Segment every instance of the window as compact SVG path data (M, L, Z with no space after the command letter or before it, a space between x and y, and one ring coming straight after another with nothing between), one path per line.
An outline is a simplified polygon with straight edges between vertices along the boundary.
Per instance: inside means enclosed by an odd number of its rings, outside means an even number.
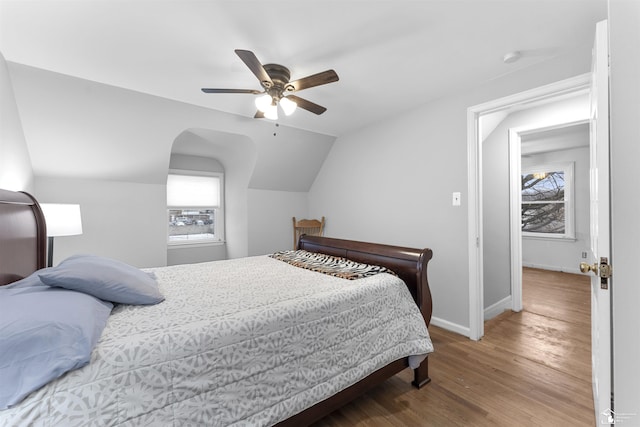
M218 173L211 173L184 171L171 171L168 176L167 183L167 200L168 234L167 240L169 244L184 244L199 243L222 242L224 228L222 202L223 175Z
M541 165L523 168L522 175L521 197L522 215L522 228L523 236L534 237L565 238L574 238L573 211L573 163L562 163L564 164Z

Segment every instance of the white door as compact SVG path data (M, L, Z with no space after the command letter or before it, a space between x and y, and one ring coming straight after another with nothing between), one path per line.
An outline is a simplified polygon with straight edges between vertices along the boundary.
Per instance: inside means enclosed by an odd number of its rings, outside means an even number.
M607 276L607 266L603 266L605 261L609 266L611 262L610 253L609 166L609 84L608 36L607 21L597 23L592 66L591 100L590 175L590 233L591 247L590 260L592 273L591 284L592 354L592 369L594 401L596 421L598 425L611 424L614 419L611 391L611 279L600 276Z

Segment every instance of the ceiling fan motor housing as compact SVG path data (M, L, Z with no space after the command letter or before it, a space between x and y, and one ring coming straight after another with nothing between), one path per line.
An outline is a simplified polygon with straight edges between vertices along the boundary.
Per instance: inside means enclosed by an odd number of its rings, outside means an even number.
M273 84L272 86L270 82L261 82L262 85L267 92L273 97L280 99L282 96L284 91L293 91L294 87L288 84L290 80L290 72L288 68L278 64L265 64L263 67L272 80Z

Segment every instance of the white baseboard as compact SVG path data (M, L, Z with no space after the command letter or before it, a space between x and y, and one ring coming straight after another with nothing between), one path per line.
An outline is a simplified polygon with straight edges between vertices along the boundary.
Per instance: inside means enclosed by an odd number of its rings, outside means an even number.
M432 317L430 323L430 324L444 329L449 331L454 332L467 337L470 337L470 331L469 327L462 326L446 320L435 317Z
M569 268L569 267L547 265L531 263L527 263L523 262L521 266L526 267L540 269L554 271L570 273L575 274L582 274L580 271L578 266Z
M485 321L497 316L505 311L512 309L512 299L511 295L510 295L499 301L484 309L484 319Z

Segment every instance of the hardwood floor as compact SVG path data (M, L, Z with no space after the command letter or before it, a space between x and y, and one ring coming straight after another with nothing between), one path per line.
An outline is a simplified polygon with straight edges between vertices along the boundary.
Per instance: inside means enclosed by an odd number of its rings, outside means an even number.
M523 311L519 313L505 312L485 324L485 336L478 342L433 326L429 328L436 351L430 356L430 375L433 380L419 391L410 385L412 372L407 369L314 425L318 427L339 426L586 426L595 426L591 381L590 306L590 291L589 278L585 276L524 268L523 273Z

